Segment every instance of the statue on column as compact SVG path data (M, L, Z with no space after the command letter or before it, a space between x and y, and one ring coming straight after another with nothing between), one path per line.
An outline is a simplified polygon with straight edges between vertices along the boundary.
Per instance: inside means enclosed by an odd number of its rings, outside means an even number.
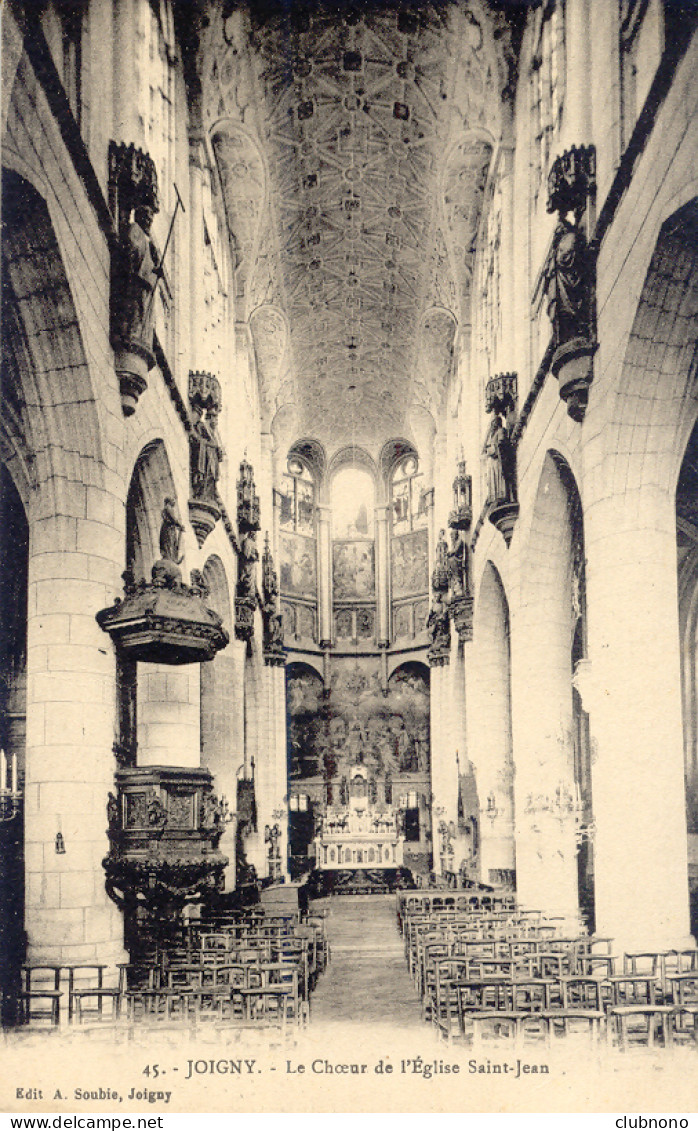
M118 237L111 264L110 335L115 354L115 367L119 378L123 413L128 416L134 413L138 399L147 386L147 373L155 364L153 345L155 313L155 293L161 273L161 264L150 234L154 216L159 209L157 175L154 163L148 154L132 145L118 145L112 142L109 149L109 197Z
M191 453L191 478L193 499L198 500L216 501L220 462L223 458L224 453L217 431L218 410L215 406L209 407L204 416L204 407L197 403L194 407L195 421L190 439Z
M189 402L193 418L192 427L189 435L190 453L190 486L189 515L200 547L213 529L220 516L217 487L220 465L225 454L218 434L217 423L221 405L221 391L218 379L212 374L204 372L189 372Z
M488 481L488 502L492 504L505 503L515 503L517 499L515 464L515 453L508 429L500 411L494 411L492 421L485 440L484 453L487 457Z
M120 298L116 305L116 332L125 342L139 344L148 354L152 352L154 322L154 292L159 276L157 254L150 235L156 208L154 201L146 200L134 210L134 217L122 237L121 244L124 270Z
M584 417L593 376L592 358L596 348L594 300L595 292L595 258L589 243L584 217L596 188L595 147L573 147L555 159L549 172L547 212L557 212L558 219L549 256L544 269L544 289L548 302L548 314L552 322L555 349L551 362L551 371L558 378L560 395L567 405L568 414L579 423Z
M503 373L489 379L486 386L485 411L493 414L482 453L486 457L488 518L500 531L509 546L519 509L517 498L516 450L511 434L516 411L518 376L514 373Z
M259 553L256 544L256 535L254 531L248 531L244 535L239 546L237 596L243 598L254 598L256 594L256 564L259 559Z
M449 657L451 641L449 612L447 606L445 593L437 590L433 593L432 606L427 621L427 629L431 638L431 643L428 653L430 662L438 664L447 662Z
M283 645L283 619L278 609L278 579L269 544L268 532L265 537L265 547L262 560L262 593L260 599L260 607L262 612L264 633L263 644L264 659L267 664L282 664L286 661Z
M238 555L238 576L235 601L236 619L235 629L237 638L249 641L254 634L254 613L260 601L256 583L256 566L259 559L259 554L256 544L256 533L260 528L260 511L259 498L255 490L253 469L244 457L240 465L240 477L237 484L237 511L239 539L234 545Z
M448 565L449 585L452 598L456 599L470 595L469 576L469 550L462 531L456 528L451 528L451 546L448 552Z

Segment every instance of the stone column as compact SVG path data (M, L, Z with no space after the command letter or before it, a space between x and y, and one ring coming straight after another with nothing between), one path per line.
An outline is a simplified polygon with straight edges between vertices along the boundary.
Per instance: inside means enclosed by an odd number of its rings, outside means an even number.
M190 249L189 263L190 267L188 303L189 315L190 369L195 371L204 368L202 341L205 327L203 290L204 276L203 253L204 249L203 234L203 164L204 152L203 139L199 133L192 131L189 137L189 194L190 206L188 220L189 225Z
M197 663L178 666L158 664L139 664L138 677L138 766L162 765L195 768L200 767L200 668Z
M589 71L592 52L589 36L590 17L587 0L567 0L565 7L565 36L566 82L564 110L565 132L564 148L574 145L588 144L590 138L591 88Z
M265 826L278 825L282 834L279 843L281 854L282 875L287 873L286 857L288 834L288 821L285 797L286 791L285 713L283 705L285 699L284 667L276 665L261 665L257 671L258 687L258 718L261 742L258 746L255 773L255 793L257 808L258 832L250 845L249 860L255 864L260 878L268 875L267 858L268 847L264 838Z
M452 674L447 657L441 662L431 664L430 692L431 731L430 745L431 749L431 810L432 832L433 870L438 876L442 873L439 826L441 821L453 820L449 806L452 801L453 788L451 781L456 779L455 751L452 747L450 720L450 703L452 692Z
M281 831L280 848L282 874L288 878L288 795L286 737L286 697L285 666L277 664L269 667L271 687L271 733L273 757L273 786L274 806L282 815L273 822L278 824Z
M136 0L115 0L114 11L113 68L114 122L113 136L116 140L141 145L144 141L144 131L139 123L137 85L140 76L135 61L137 56L136 43Z
M204 763L214 777L213 789L218 798L226 798L230 812L235 812L237 801L237 770L242 756L236 708L241 698L239 667L235 653L236 640L232 642L212 660L200 665L201 693L201 726ZM236 824L234 820L225 829L219 845L220 852L230 860L225 873L225 890L235 890L235 840ZM230 625L226 622L226 626L232 634Z
M375 507L376 547L377 624L377 641L379 647L384 648L389 645L390 637L390 594L389 583L390 573L389 508L384 504Z
M573 929L578 919L578 894L574 816L569 809L574 800L570 638L569 629L554 606L548 601L539 606L512 607L512 708L513 742L516 770L514 786L516 821L516 859L518 900L521 905L565 918Z
M317 504L317 557L319 612L319 642L321 646L328 646L331 642L333 634L332 613L332 567L330 529L330 507L325 504Z
M579 689L590 718L592 748L592 792L596 832L594 841L596 933L615 938L614 951L665 949L686 946L689 941L686 822L677 585L675 501L672 493L646 487L625 496L620 511L615 496L606 497L591 505L585 513L585 543L587 558L589 669Z
M493 573L486 570L481 583L477 602L473 644L466 646L473 650L467 660L468 680L468 724L469 754L475 769L479 802L480 842L480 875L484 882L488 883L490 870L515 869L510 672L507 611L503 592Z
M124 960L122 916L106 895L102 860L108 851L106 805L108 792L114 788L115 664L113 648L95 621L95 612L112 602L123 561L123 530L116 529L116 517L124 511L120 501L98 487L70 483L70 496L62 501L61 513L32 521L28 570L27 676L27 754L25 792L26 925L29 962L99 962L111 964ZM65 853L58 853L57 833L61 833Z

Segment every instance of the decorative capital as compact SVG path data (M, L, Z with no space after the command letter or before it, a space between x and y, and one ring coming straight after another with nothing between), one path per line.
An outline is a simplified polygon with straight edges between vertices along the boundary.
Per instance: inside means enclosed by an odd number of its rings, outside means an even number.
M572 147L556 158L551 167L548 178L548 198L546 207L548 212L557 212L561 219L569 213L573 213L578 222L586 208L589 197L596 191L596 161L595 148L591 146Z

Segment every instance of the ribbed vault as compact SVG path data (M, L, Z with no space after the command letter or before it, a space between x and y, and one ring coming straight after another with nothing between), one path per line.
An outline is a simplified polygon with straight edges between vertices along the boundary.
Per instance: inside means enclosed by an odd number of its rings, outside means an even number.
M251 322L267 418L293 402L300 432L312 432L331 453L354 438L376 454L388 437L409 433L413 404L434 414L449 380L457 326L470 323L470 281L488 172L507 116L511 82L511 28L503 14L475 0L413 6L375 1L355 6L328 4L213 6L200 54L204 121L213 142L228 217L240 256L236 289L243 319L264 308Z

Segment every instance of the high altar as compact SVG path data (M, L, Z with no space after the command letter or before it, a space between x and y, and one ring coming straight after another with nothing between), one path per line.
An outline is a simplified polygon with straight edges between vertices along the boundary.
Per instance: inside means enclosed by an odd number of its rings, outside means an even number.
M368 772L364 766L356 765L352 770L349 786L349 805L328 806L325 816L320 820L314 843L316 867L321 870L364 868L369 867L388 869L400 868L403 863L403 837L399 834L396 813L390 808L380 808L369 801Z

